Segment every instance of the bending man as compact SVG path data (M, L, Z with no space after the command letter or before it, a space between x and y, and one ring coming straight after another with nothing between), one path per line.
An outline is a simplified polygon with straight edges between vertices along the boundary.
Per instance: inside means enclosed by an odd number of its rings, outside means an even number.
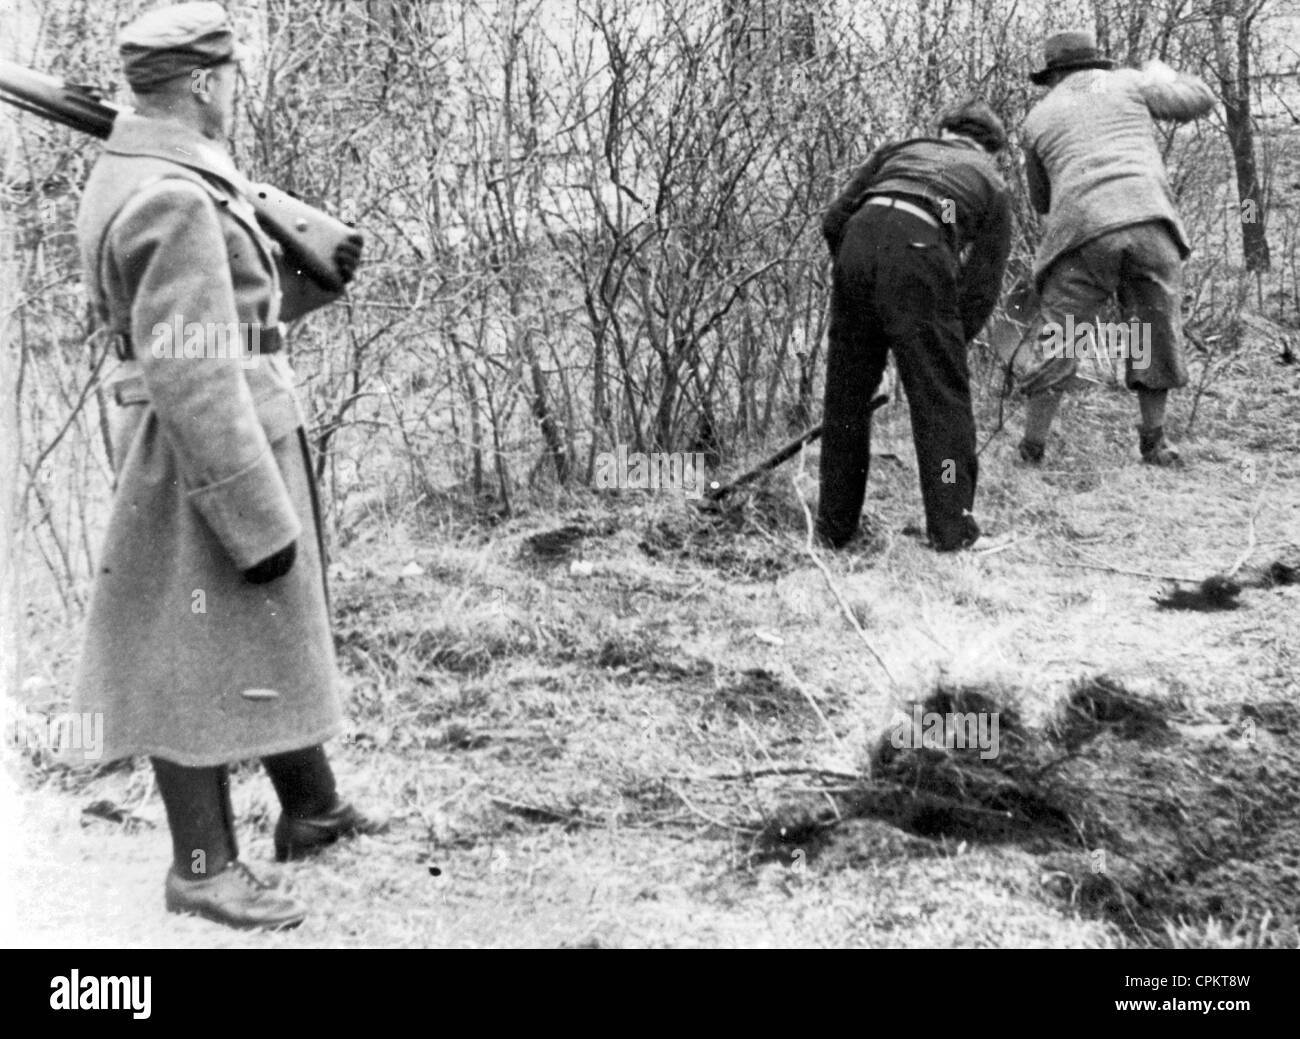
M831 318L824 408L818 531L823 541L836 548L848 543L858 528L870 463L870 402L892 352L908 400L929 540L934 549L946 552L971 546L981 533L972 515L978 470L966 350L996 304L1010 245L1010 210L1007 189L990 156L1003 149L1007 139L999 118L984 103L972 100L945 113L939 121L939 136L888 144L876 150L824 216L823 233L834 257Z
M1018 351L1014 368L1029 406L1019 454L1030 465L1043 461L1046 440L1064 390L1101 380L1098 374L1102 354L1125 359L1125 382L1139 396L1139 452L1146 463L1170 467L1180 459L1163 434L1168 391L1188 382L1181 346L1182 261L1191 253L1185 231L1176 211L1156 142L1153 118L1183 122L1202 116L1214 106L1214 96L1200 78L1176 72L1154 59L1142 70L1114 70L1114 62L1099 55L1091 34L1067 31L1047 39L1045 67L1029 77L1049 92L1029 113L1024 128L1027 179L1032 205L1047 216L1034 270L1035 287L1041 295L1040 321ZM1112 297L1118 297L1122 320L1104 326L1100 317Z

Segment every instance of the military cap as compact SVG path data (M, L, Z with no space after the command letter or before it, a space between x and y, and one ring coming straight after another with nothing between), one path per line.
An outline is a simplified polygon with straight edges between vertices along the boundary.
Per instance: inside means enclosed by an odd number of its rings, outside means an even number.
M145 92L157 85L180 76L190 76L194 70L212 67L242 57L242 50L235 42L233 28L227 11L217 2L185 2L154 9L127 26L121 33L119 50L126 79L134 90Z

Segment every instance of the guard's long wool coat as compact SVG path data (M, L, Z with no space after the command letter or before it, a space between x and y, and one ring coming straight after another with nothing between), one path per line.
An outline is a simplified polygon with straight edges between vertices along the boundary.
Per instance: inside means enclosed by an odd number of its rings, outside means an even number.
M231 348L230 335L239 324L258 329L257 345L268 345L279 320L280 293L277 247L262 234L242 192L248 188L223 151L207 139L171 123L123 114L87 184L77 224L90 299L109 329L128 338L131 356L114 381L112 434L117 480L111 516L97 572L73 700L76 712L103 712L105 760L136 754L156 755L189 766L211 765L314 745L338 732L340 708L313 480L292 375L282 355L255 356ZM241 572L297 539L297 562L287 575L263 586L248 583Z

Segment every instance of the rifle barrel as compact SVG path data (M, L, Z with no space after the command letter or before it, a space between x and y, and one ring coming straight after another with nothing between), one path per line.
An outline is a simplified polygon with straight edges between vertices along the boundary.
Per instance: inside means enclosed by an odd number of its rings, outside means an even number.
M67 84L56 78L5 60L0 60L0 99L31 113L102 139L109 137L119 107L103 101L91 88Z
M263 229L283 246L287 261L329 292L340 293L351 275L340 270L334 258L337 247L347 239L361 239L354 229L282 190L266 184L253 184L249 200ZM104 101L96 88L72 84L6 60L0 60L0 100L43 118L102 139L108 139L117 116L128 109Z

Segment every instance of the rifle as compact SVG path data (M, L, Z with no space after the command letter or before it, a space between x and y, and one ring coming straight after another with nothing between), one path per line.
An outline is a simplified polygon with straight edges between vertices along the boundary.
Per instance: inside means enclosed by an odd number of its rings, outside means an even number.
M328 292L340 293L354 273L337 265L334 258L336 249L347 239L359 240L360 236L353 228L279 189L264 183L251 185L250 200L262 229L283 248L286 261ZM0 60L0 99L20 109L102 139L108 138L117 115L130 109L104 101L102 92L91 86L71 84L11 62Z

